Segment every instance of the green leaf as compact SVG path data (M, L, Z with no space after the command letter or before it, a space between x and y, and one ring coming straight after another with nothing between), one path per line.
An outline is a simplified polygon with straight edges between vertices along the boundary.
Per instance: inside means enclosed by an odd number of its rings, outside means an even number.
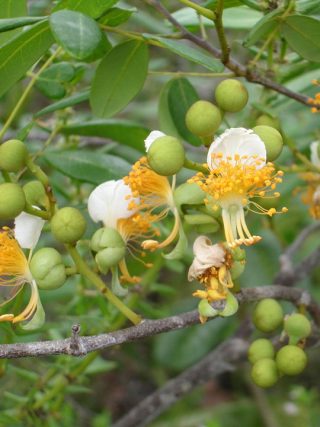
M147 75L148 65L148 51L147 46L139 41L131 40L115 46L105 57L98 66L93 80L90 98L90 102L94 115L103 118L107 118L112 116L124 108L137 94L142 88Z
M277 9L267 14L259 21L257 23L250 31L248 35L244 38L243 44L245 47L249 47L253 45L260 40L272 32L276 27L276 26L280 25L280 21L275 19L283 13L282 9Z
M36 86L42 93L50 98L57 99L62 98L66 93L64 84L71 81L75 75L75 71L74 67L70 64L66 62L62 62L60 63L54 64L47 69L43 72L41 74L37 80Z
M103 154L81 149L83 150L71 150L56 152L49 152L42 157L53 167L65 175L77 180L91 183L96 185L108 180L121 178L129 172L131 165L122 159L112 155Z
M281 27L284 37L291 48L304 58L314 62L320 62L320 20L310 17L302 15L291 15L284 20Z
M102 39L102 33L97 23L93 19L82 13L68 10L64 10L53 13L50 17L50 23L51 29L57 43L63 47L65 51L75 58L82 60L88 58L93 54L100 44Z
M27 4L26 0L0 0L0 19L12 18L21 17L19 16L25 17L28 13L27 8ZM0 46L7 42L22 30L19 29L9 31L4 34L0 34Z
M7 43L0 48L0 96L4 94L12 85L25 75L25 74L30 68L49 48L53 42L53 38L51 34L48 22L40 22L29 29L23 32Z
M62 9L66 9L78 11L90 16L95 19L98 18L119 1L117 0L63 0L58 3L53 10L55 12Z
M61 131L63 134L70 135L95 136L111 139L112 140L132 147L142 152L145 152L144 141L150 132L150 130L132 121L108 119L110 120L96 120L87 122L75 123L69 125L62 128Z
M167 103L168 110L177 131L180 136L181 137L191 144L199 147L202 143L200 139L192 134L187 128L185 122L185 117L188 110L195 102L199 100L198 93L197 95L196 91L189 81L185 78L172 79L172 80L168 82Z
M54 103L42 109L34 115L35 118L60 110L61 110L68 107L76 105L85 101L89 99L89 90L87 90L82 92L68 97L60 101Z
M125 9L116 7L118 8L112 8L108 10L106 14L102 16L99 22L104 25L113 26L117 26L127 21L131 16L134 12L138 12L136 8Z
M16 17L18 18L0 19L0 32L6 32L10 30L16 29L27 25L31 25L37 23L37 22L45 20L47 18L41 17Z
M164 47L168 49L172 52L180 56L200 65L213 72L222 72L224 69L224 65L218 60L198 48L196 49L181 41L174 40L170 40L165 38L151 35L147 34L143 34L143 37L160 42L162 47Z

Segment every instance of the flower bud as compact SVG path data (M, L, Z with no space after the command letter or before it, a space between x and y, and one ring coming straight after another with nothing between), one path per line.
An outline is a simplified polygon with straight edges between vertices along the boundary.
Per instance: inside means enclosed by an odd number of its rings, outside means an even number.
M27 203L28 203L33 206L35 205L39 205L46 206L48 201L47 198L44 186L43 185L40 181L35 180L27 183L23 186L23 191L24 191Z
M158 138L153 142L148 151L147 156L148 162L150 166L156 173L160 175L167 176L173 175L180 171L183 166L185 158L185 154L183 146L181 142L176 138L169 136L163 136Z
M260 115L256 121L256 125L258 126L262 125L264 126L268 126L274 128L279 131L280 131L280 127L281 128L279 119L266 114L262 114L261 117Z
M265 145L267 156L267 161L272 161L278 158L282 150L283 146L283 140L281 134L274 128L269 126L261 125L253 128L253 132L259 136Z
M237 248L229 249L231 251L232 257L234 261L242 261L246 259L246 252L245 250L240 248L241 247L235 247Z
M278 373L277 366L274 360L268 358L264 358L257 361L253 366L251 372L251 377L254 383L260 387L265 388L271 387L277 382L278 378Z
M248 356L250 363L254 364L259 360L268 358L269 359L273 359L275 354L274 348L272 343L270 340L263 338L256 340L252 342L248 350Z
M58 251L52 248L42 248L35 253L32 258L30 264L30 270L33 277L37 284L40 289L51 290L56 289L62 286L65 282L66 278L65 267L63 263L62 258Z
M215 95L216 101L219 107L223 110L227 112L237 112L242 110L246 105L248 101L248 93L246 88L239 80L231 79L226 79L218 84L215 90Z
M8 172L17 172L25 166L28 153L25 145L22 141L18 140L10 140L0 145L0 169L4 170Z
M102 273L107 273L110 268L116 265L124 258L125 254L126 246L124 241L118 231L112 228L104 227L96 231L92 237L90 245L93 251L97 252L95 259L99 268Z
M83 235L86 229L86 223L85 219L79 210L72 207L66 207L57 211L57 212L53 217L51 221L51 229L52 233L57 240L62 243L73 243L79 240Z
M285 319L284 324L284 329L288 335L290 339L290 344L295 344L301 339L307 338L311 332L311 324L307 317L299 313L294 313Z
M4 183L0 185L0 220L5 220L12 219L19 215L23 211L26 202L24 192L18 184L12 183Z
M260 301L256 306L253 315L253 322L257 329L263 332L271 332L278 328L282 324L283 320L283 311L281 306L276 300L269 298Z
M197 136L202 137L213 136L218 129L220 125L222 120L222 116L220 110L213 104L207 101L199 100L192 105L189 109L186 114L186 125L190 132Z
M299 347L292 345L286 345L279 350L276 356L276 363L278 368L280 372L286 375L297 375L301 373L305 368L307 364L307 357L304 351Z

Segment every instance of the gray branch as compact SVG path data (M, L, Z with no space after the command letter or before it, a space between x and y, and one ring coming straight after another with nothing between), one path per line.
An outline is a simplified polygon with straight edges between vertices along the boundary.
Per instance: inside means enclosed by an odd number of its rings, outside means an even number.
M199 323L199 318L198 311L194 310L183 314L157 320L144 320L139 325L109 333L93 336L79 337L79 326L75 325L72 329L72 334L71 338L61 340L32 342L28 343L4 344L0 346L0 359L7 358L16 358L66 354L74 356L82 356L90 352L103 349L124 343L134 341L162 333L187 327ZM236 295L240 304L244 304L266 298L272 298L289 301L297 306L303 304L318 325L320 324L320 307L305 290L277 285L244 289Z

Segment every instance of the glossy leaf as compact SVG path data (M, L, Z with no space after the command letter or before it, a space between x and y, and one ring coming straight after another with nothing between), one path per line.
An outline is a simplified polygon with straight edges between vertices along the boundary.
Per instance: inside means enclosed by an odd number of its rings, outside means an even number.
M31 17L25 16L27 17L21 17L5 19L0 19L0 32L5 32L25 26L34 24L45 19L44 17Z
M110 119L108 120L96 120L82 123L74 123L62 128L61 132L67 135L97 136L109 139L130 146L143 152L145 151L144 145L144 141L150 132L150 130L132 121L120 120L114 120Z
M92 83L90 102L94 115L103 118L107 118L122 110L137 94L142 88L147 75L148 63L148 51L147 46L139 41L131 40L116 46L106 55L99 65Z
M82 92L63 99L63 100L53 103L37 112L34 117L38 117L72 106L76 105L80 103L84 102L89 99L89 90L87 90Z
M290 15L282 22L282 31L284 37L291 48L304 58L314 62L320 62L320 20L311 17L300 15Z
M48 22L40 22L17 36L6 44L0 47L0 96L3 94L28 71L31 67L49 48L53 42L53 37L52 37Z
M37 80L36 86L42 93L50 98L55 99L59 99L65 95L65 83L69 82L73 79L75 75L75 71L74 67L70 64L66 62L54 64L42 73Z
M79 12L66 10L62 10L52 14L50 17L50 26L57 43L63 47L65 51L75 58L82 60L87 58L94 54L95 51L101 43L102 37L101 31L97 23L91 18Z
M249 47L253 45L260 40L272 32L276 27L276 26L280 25L280 21L276 19L279 16L284 12L281 10L277 9L265 15L251 30L243 42L243 46Z
M81 12L94 18L95 19L99 17L103 14L119 1L117 0L62 0L57 4L53 10L56 11L63 9L67 9L76 11Z
M4 19L20 17L24 17L28 14L27 7L27 0L0 0L0 20ZM0 46L7 42L21 31L20 29L15 29L5 32L7 33L0 34Z
M144 33L144 37L160 42L162 46L166 48L172 52L178 55L202 66L211 71L216 72L222 72L224 69L224 65L218 60L209 55L198 48L196 49L181 41L167 39L162 37L152 36Z
M115 7L108 10L106 14L103 15L99 21L102 24L110 26L117 26L127 21L135 11L136 13L138 9L134 8L127 9Z
M48 153L43 157L49 164L61 172L65 175L77 180L91 183L96 185L108 180L121 178L129 172L131 165L125 161L118 157L87 150L67 150L69 151L53 152Z

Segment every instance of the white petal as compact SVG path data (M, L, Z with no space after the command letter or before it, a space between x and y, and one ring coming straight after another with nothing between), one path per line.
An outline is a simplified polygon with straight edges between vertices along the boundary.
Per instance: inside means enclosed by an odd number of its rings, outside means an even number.
M33 249L36 245L40 237L41 232L45 222L42 218L22 212L19 216L15 218L15 224L14 231L15 237L21 247L28 249Z
M88 199L88 209L90 217L96 222L101 221L103 222L105 226L116 228L117 220L121 218L127 218L134 214L135 210L129 210L128 205L131 200L134 200L137 205L139 203L139 199L126 198L131 195L131 190L128 185L124 184L123 180L112 180L101 184L93 190Z
M155 140L163 136L167 136L162 132L157 130L153 131L152 131L145 140L145 149L147 153L149 149L150 149L150 147Z
M261 138L250 129L240 128L232 128L227 130L214 141L211 145L208 152L207 161L209 168L212 169L218 167L221 160L226 160L228 156L234 157L235 153L240 156L248 156L247 160L242 159L242 164L255 164L255 160L257 157L264 161L257 168L263 167L266 161L266 151L265 146ZM217 153L222 153L222 158L212 159L212 155ZM230 160L233 164L236 162Z
M318 152L319 142L317 141L313 141L310 146L311 154L311 161L315 166L320 167L320 160Z

